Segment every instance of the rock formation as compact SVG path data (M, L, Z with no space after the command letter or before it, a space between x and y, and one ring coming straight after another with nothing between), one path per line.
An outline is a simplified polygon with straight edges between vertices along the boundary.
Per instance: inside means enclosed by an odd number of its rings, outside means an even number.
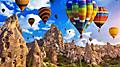
M57 27L53 25L51 25L51 29L49 30L48 31L45 35L44 40L44 42L45 46L50 47L52 47L59 51L59 50L64 48L64 45L61 31L57 29Z
M28 67L43 67L43 60L41 52L41 50L38 45L37 41L36 41L32 43L31 46L29 45L31 44L27 44L31 47L28 48L30 48L29 53L27 59L27 63Z
M19 26L18 19L17 15L12 15L14 16L9 17L5 23L2 27L1 30L2 32L0 34L0 55L1 61L0 59L1 64L0 62L1 66L0 67L26 67L26 56L28 53L28 48L26 47L26 43L24 39L21 34L21 31Z
M57 60L57 53L58 53L62 50L64 49L64 45L61 31L57 29L57 27L53 25L51 25L51 29L49 30L48 31L45 35L44 40L44 44L47 55L47 56L50 60L52 63L56 64Z

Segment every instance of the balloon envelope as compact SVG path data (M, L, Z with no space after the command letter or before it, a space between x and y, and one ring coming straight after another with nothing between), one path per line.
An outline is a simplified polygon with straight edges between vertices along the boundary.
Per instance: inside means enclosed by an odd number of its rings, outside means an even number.
M98 10L97 14L94 19L94 23L98 26L97 27L101 28L101 26L105 23L108 18L108 10L104 7L98 7Z
M94 4L92 3L95 1L91 0L68 0L66 4L66 12L71 22L72 22L79 32L81 35L83 33L84 27L90 19L92 15L94 10L93 7Z
M15 0L15 1L19 8L23 11L25 9L29 2L29 0Z
M109 29L109 34L114 38L118 35L119 29L116 27L112 27L110 28Z
M39 9L39 15L43 22L46 23L49 18L51 14L51 9L47 7L43 7Z
M34 18L29 18L28 21L31 26L34 24L35 20Z

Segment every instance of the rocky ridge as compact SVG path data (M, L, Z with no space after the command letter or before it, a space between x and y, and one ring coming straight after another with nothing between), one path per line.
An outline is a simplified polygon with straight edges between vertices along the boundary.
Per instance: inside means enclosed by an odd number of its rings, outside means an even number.
M47 56L51 56L52 53L49 52L54 51L54 53L56 49L56 53L58 53L53 55L57 57L56 58L56 61L53 62L54 64L54 62L59 62L59 60L57 60L58 59L60 59L57 56L61 55L65 57L70 59L70 62L78 62L82 60L83 60L88 63L98 65L96 64L100 64L103 63L105 59L113 59L120 58L120 47L117 45L111 45L110 43L104 44L106 45L93 44L89 44L87 43L85 47L76 46L74 41L73 41L70 43L64 43L63 40L62 35L60 31L61 30L58 30L56 26L52 25L50 30L46 33L44 39L43 38L45 49L46 49L46 53L47 53L51 53L49 54L47 54ZM55 58L53 59L54 61L55 59ZM51 61L52 63L52 59ZM59 37L61 38L58 38Z

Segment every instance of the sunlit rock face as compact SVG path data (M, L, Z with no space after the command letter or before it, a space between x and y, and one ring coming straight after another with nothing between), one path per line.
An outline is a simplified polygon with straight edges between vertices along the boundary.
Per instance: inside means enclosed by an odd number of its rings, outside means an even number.
M0 67L15 67L13 66L20 67L26 67L26 56L28 52L28 50L26 46L26 43L24 39L21 34L21 31L19 26L18 19L17 15L12 15L14 16L10 16L5 23L1 28L0 37L0 54L1 64L0 62L1 66Z

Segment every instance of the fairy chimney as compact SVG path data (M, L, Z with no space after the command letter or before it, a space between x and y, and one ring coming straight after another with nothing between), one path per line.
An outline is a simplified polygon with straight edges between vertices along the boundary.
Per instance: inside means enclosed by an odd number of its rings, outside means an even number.
M17 15L12 15L14 16L9 17L3 26L2 25L1 31L2 31L0 35L0 54L1 62L0 60L1 64L0 62L1 66L0 67L26 67L26 56L28 52L28 50L26 46L26 43L24 39L21 34L21 31L19 26L18 19Z
M28 55L27 59L27 63L28 67L43 67L43 59L41 53L41 51L38 45L37 41L36 41L31 44L31 48Z
M49 29L48 31L45 35L44 39L44 43L46 47L52 47L59 51L61 49L63 49L64 45L61 31L57 29L57 27L56 26L52 24L51 27L50 31Z

